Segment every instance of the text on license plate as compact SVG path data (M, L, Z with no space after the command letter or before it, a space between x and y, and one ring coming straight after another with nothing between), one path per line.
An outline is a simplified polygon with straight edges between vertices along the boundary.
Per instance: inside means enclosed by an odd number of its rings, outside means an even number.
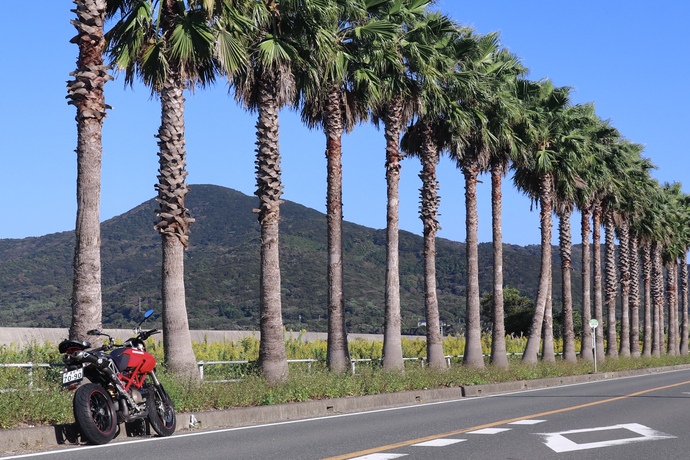
M66 372L63 375L63 384L81 380L83 379L83 368L79 368L74 370Z

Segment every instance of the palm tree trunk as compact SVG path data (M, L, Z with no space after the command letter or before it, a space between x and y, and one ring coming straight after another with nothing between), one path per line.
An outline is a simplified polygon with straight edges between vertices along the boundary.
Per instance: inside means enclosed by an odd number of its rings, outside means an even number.
M623 220L618 227L619 239L619 261L620 275L621 297L621 314L620 343L619 354L623 357L629 357L631 353L630 346L630 271L629 248L629 228L627 220Z
M663 283L663 269L661 257L661 244L656 240L652 244L651 260L652 264L651 283L652 314L653 320L652 356L658 357L661 355L661 351L664 347L664 334L663 311L664 306Z
M192 349L188 323L185 295L184 276L184 251L188 244L189 225L193 221L185 205L185 197L188 191L185 181L187 175L186 168L184 105L184 87L176 71L172 70L160 91L161 107L161 124L157 135L159 150L159 181L156 185L158 196L156 200L159 206L157 213L159 220L154 227L162 235L162 281L163 335L166 366L174 373L191 378L199 378L195 357Z
M667 281L666 288L668 303L668 322L669 326L667 350L667 354L674 356L679 354L678 344L678 319L677 288L677 267L674 261L669 261L666 265Z
M644 240L642 246L642 259L644 294L644 331L642 357L651 357L653 352L656 335L654 331L656 326L654 310L651 291L653 266L652 259L652 250L649 240Z
M162 284L163 314L163 340L166 368L175 375L182 376L193 379L199 379L199 374L194 353L191 346L191 337L189 329L185 297L184 268L184 246L178 237L170 235L162 235Z
M593 264L594 318L599 322L599 327L595 328L595 337L596 355L599 361L605 362L604 343L604 332L602 288L601 251L601 208L598 204L593 207L592 218Z
M502 179L505 172L505 165L501 162L493 162L491 166L492 192L493 271L493 317L491 363L496 367L507 369L509 365L507 355L504 310L503 279L503 253L502 230Z
M542 360L545 362L554 363L555 361L554 332L553 334L553 303L552 288L553 284L552 273L549 281L548 296L547 294L546 305L544 314L543 331L542 354Z
M422 170L419 176L422 180L420 217L423 223L424 241L424 270L426 329L427 347L427 360L430 367L437 368L447 368L444 354L438 305L436 277L436 235L440 226L438 220L438 209L440 201L438 194L439 185L436 174L436 169L439 159L439 152L433 140L433 132L430 124L426 123L422 126L423 152L421 156Z
M605 301L607 312L607 343L606 354L610 357L618 357L618 352L616 314L617 281L615 244L614 235L615 229L612 211L608 210L604 212L605 234L605 249L606 253L605 266Z
M100 327L102 323L101 264L100 251L100 208L102 141L102 126L107 108L103 91L105 83L111 78L107 72L107 66L103 65L103 53L106 45L103 34L106 6L106 0L75 0L77 20L71 21L78 33L71 41L79 46L77 68L71 75L75 78L67 83L69 104L76 106L77 136L77 206L71 304L72 316L69 334L70 339L87 339L86 331Z
M640 269L639 254L639 250L638 246L639 238L633 234L629 239L629 261L630 273L630 314L631 318L630 337L630 349L632 357L640 357L640 301L639 278Z
M681 255L680 276L681 305L682 311L681 335L680 344L680 355L688 355L689 326L688 295L688 277L687 254L684 250Z
M402 104L400 98L396 98L388 104L384 119L385 124L386 156L387 204L387 253L385 299L383 360L384 370L397 369L402 370L404 365L402 353L399 273L399 185L401 165L401 155L399 149L400 136L402 131Z
M483 350L481 344L481 323L480 316L481 310L479 288L478 243L478 219L476 189L479 169L476 165L468 164L463 164L462 169L465 179L466 229L466 259L467 263L466 310L466 338L463 362L467 365L479 368L484 368Z
M540 206L541 246L541 255L540 278L535 309L532 320L528 341L523 356L523 362L530 364L536 363L538 359L538 355L542 333L542 325L548 296L550 292L551 273L552 265L551 257L552 249L551 245L552 219L551 215L552 209L551 188L552 190L552 177L548 174L542 176L539 184Z
M591 301L591 256L590 237L591 229L590 224L591 212L587 209L581 212L581 228L582 250L582 337L580 357L586 361L593 361L592 338L592 329L589 324L592 318Z
M257 124L257 159L256 163L257 187L256 195L258 196L260 205L257 209L261 235L260 290L260 340L259 361L264 377L273 384L286 380L288 376L288 367L283 332L281 293L281 278L279 256L279 229L280 209L282 190L279 147L278 143L279 131L278 117L279 107L276 91L277 86L269 75L265 74L260 77L259 104L259 112Z
M339 87L335 85L329 93L324 128L326 132L327 186L327 201L328 267L328 316L327 361L328 367L332 372L343 373L349 369L350 362L344 312L343 275L342 224L343 219L342 204L342 136L344 131L341 112Z
M573 322L573 309L572 286L572 253L571 230L570 223L571 213L569 209L565 212L559 213L559 232L561 263L562 291L563 307L563 355L565 360L569 362L575 362L577 359L575 348L575 336Z

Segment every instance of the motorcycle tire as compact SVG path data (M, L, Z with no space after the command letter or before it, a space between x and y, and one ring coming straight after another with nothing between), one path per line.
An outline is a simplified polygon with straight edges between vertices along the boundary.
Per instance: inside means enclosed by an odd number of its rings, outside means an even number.
M172 401L162 387L151 385L148 388L147 406L149 414L148 416L150 424L158 435L162 437L166 437L172 435L176 428L176 417Z
M117 415L111 398L107 391L101 386L93 383L88 383L78 388L74 396L73 403L73 411L76 422L82 436L88 443L98 445L107 443L115 437L118 425Z

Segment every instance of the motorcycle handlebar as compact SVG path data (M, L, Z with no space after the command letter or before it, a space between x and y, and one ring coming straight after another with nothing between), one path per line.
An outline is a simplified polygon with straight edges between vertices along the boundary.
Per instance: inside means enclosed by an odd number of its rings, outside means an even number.
M142 340L145 340L152 335L162 332L160 330L156 329L152 329L147 331L142 332L139 334Z

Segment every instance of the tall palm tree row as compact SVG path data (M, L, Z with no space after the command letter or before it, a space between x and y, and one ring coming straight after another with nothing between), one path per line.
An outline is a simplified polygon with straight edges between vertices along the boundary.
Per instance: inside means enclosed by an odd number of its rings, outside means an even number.
M279 229L282 188L278 114L283 107L300 108L306 126L322 128L326 138L328 250L328 368L338 373L348 369L349 359L346 325L342 238L342 137L367 119L383 126L386 143L387 229L383 364L385 369L403 369L398 264L399 184L403 151L418 156L422 162L421 217L424 229L425 302L429 364L444 368L436 287L435 254L439 199L436 169L441 154L448 151L465 178L467 283L465 313L465 365L483 367L479 297L477 186L480 174L492 174L493 282L492 364L507 368L504 337L501 211L501 181L511 167L515 184L540 208L541 266L536 305L523 360L554 359L551 248L552 213L557 214L561 266L564 360L576 361L570 218L576 206L580 211L583 249L582 358L593 359L583 342L591 340L589 318L600 320L594 341L599 358L620 356L688 352L687 276L684 260L690 239L681 223L688 214L688 201L677 185L661 187L648 175L652 163L642 158L642 146L625 140L609 123L598 118L592 104L571 104L569 87L556 87L549 80L529 81L519 59L501 47L497 34L479 35L432 11L433 0L101 0L75 0L80 54L75 79L67 84L71 103L77 106L79 179L74 291L74 337L97 325L75 324L85 318L100 318L100 241L97 215L100 184L100 128L106 107L102 89L109 77L102 58L106 48L114 65L124 73L126 85L140 79L161 102L161 123L158 133L157 229L163 241L162 284L166 362L175 373L197 374L189 337L184 288L184 254L193 220L186 206L185 92L226 76L238 103L256 115L256 177L260 231L260 368L272 384L288 378L282 319ZM104 19L113 18L113 26L102 41L83 38L102 36ZM605 234L604 287L602 283L600 228ZM642 276L645 301L641 301L638 272ZM668 319L668 344L664 348L665 326ZM91 314L76 311L89 305ZM640 319L644 324L640 350Z

